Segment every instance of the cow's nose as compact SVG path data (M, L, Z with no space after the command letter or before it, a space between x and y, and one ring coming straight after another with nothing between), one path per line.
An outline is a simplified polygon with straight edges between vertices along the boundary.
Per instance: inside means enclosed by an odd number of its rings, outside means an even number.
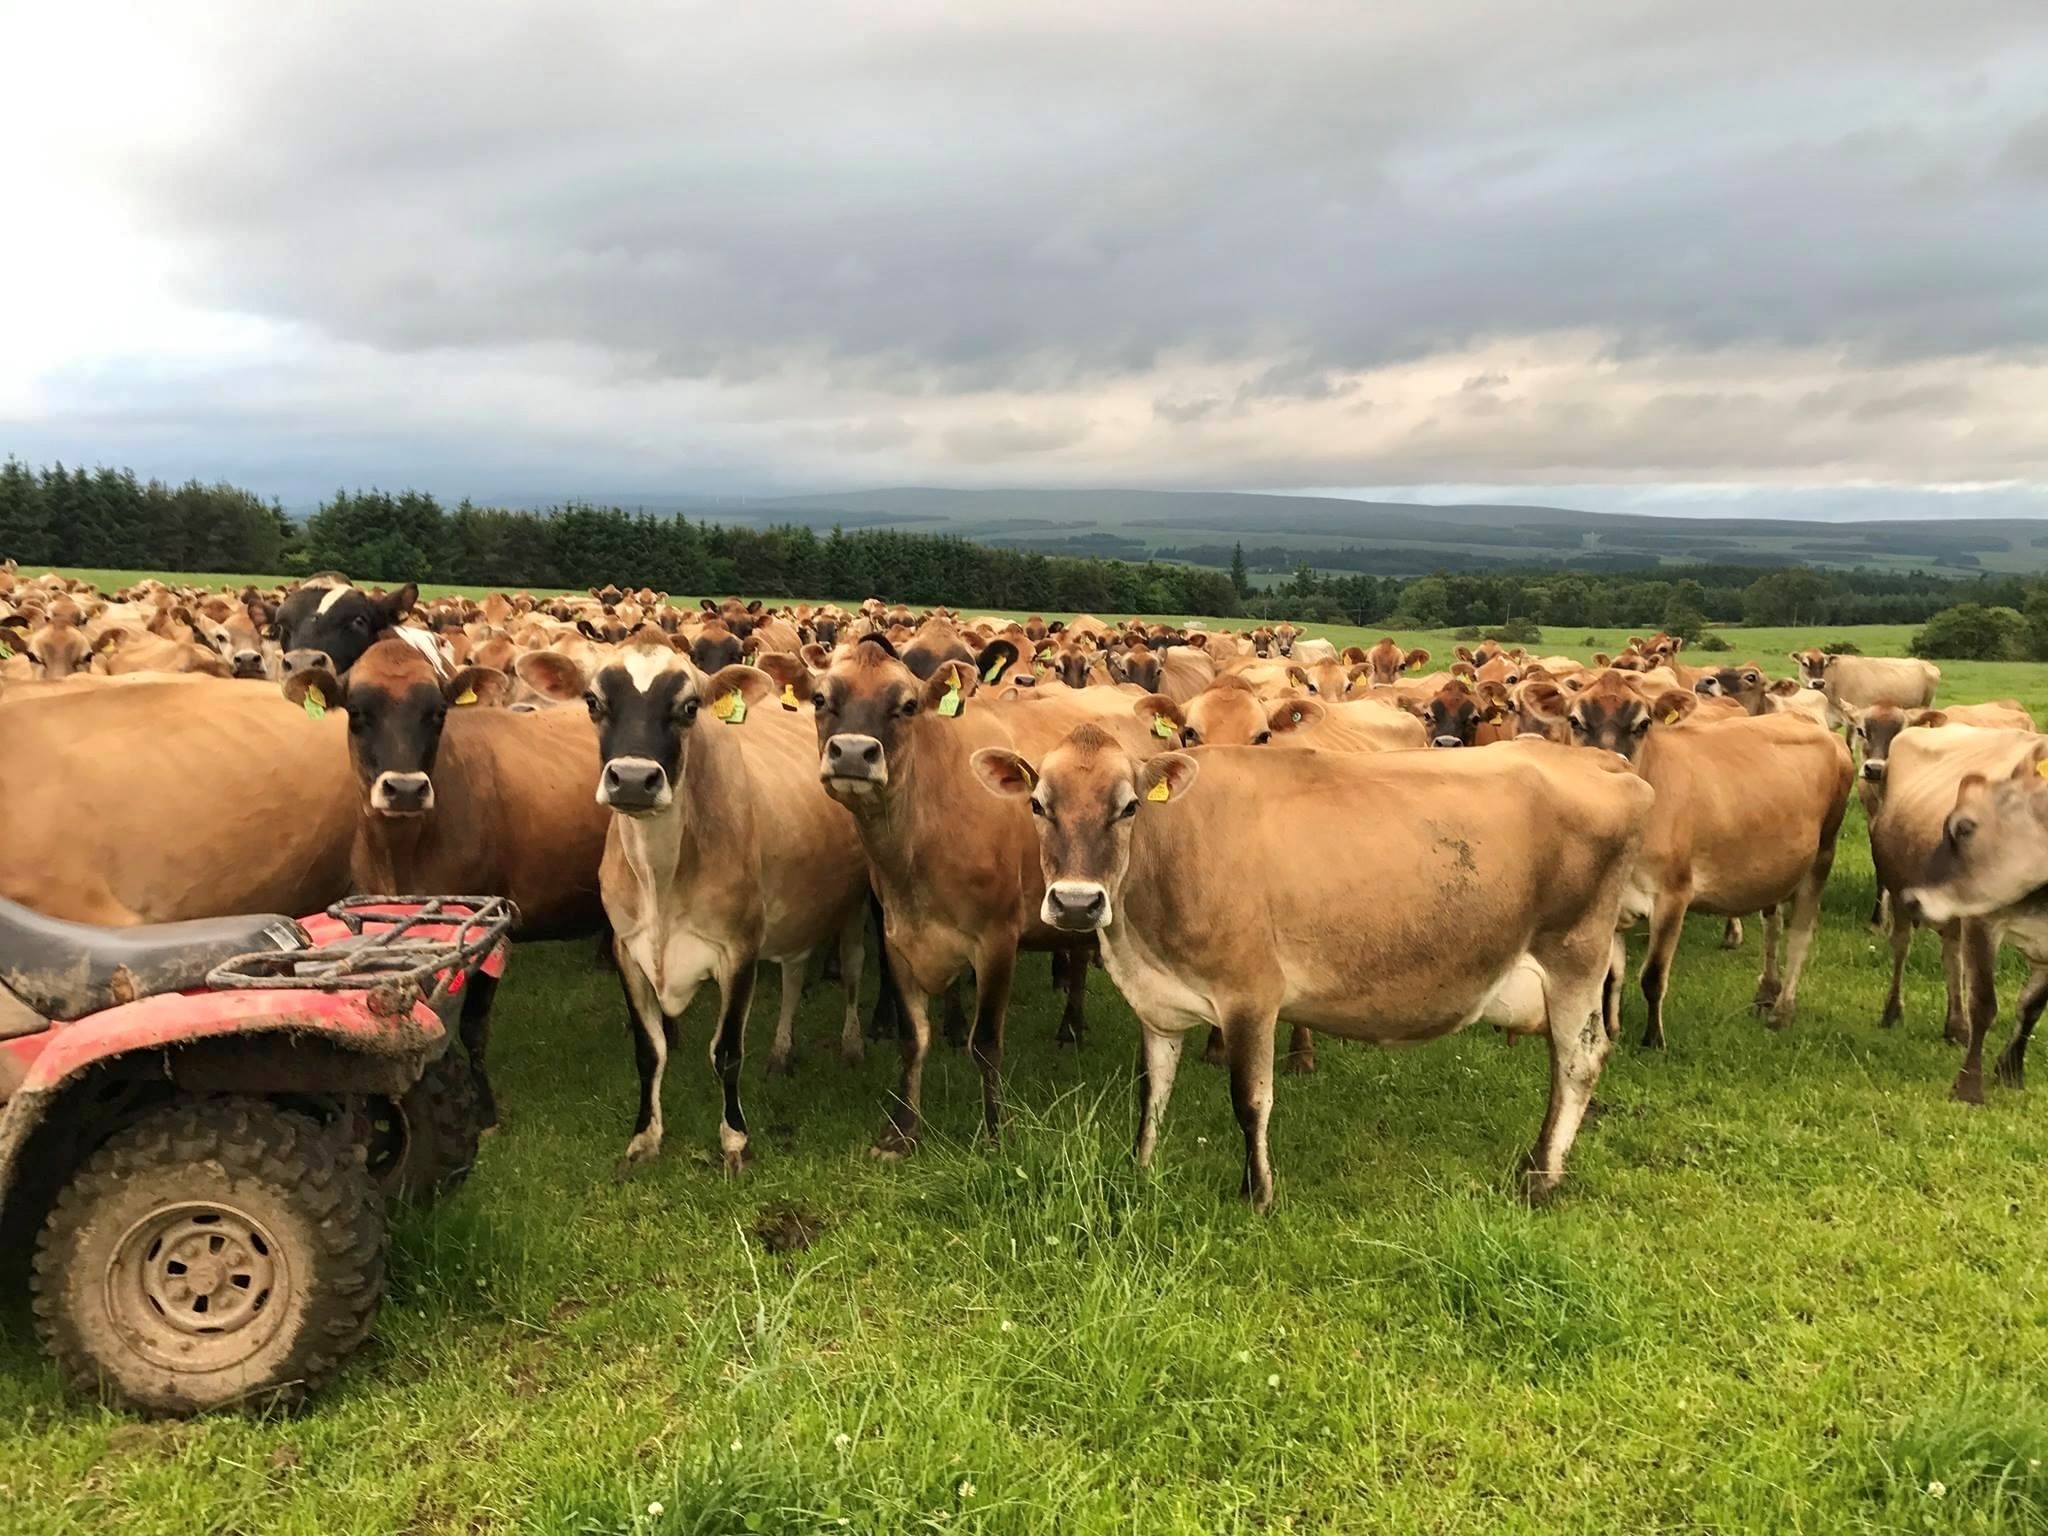
M1462 738L1456 735L1438 735L1432 739L1432 746L1438 748L1458 748L1464 745Z
M260 651L238 651L233 654L231 661L233 674L236 678L249 679L261 679L264 675L262 655Z
M667 774L660 764L644 758L622 757L607 760L602 774L599 799L616 810L629 812L657 809L666 801L668 788Z
M417 815L431 809L433 804L432 784L427 774L422 772L402 773L388 772L380 774L373 787L372 799L373 807L387 814L400 815Z
M315 649L299 649L284 653L283 664L287 674L315 668L332 670L332 659L326 652Z
M1886 760L1866 760L1862 765L1862 776L1866 781L1877 782L1884 780L1886 770Z
M1806 686L1811 689L1824 691L1825 685L1824 681L1820 679L1806 679Z
M1044 904L1044 914L1053 927L1075 931L1096 929L1105 921L1108 910L1108 895L1099 883L1084 881L1055 881L1048 886Z
M875 784L887 782L886 757L881 743L871 736L847 733L833 736L826 742L821 775L828 781Z
M1694 691L1698 694L1709 697L1718 696L1721 690L1717 680L1709 678L1704 678L1697 681L1694 686Z

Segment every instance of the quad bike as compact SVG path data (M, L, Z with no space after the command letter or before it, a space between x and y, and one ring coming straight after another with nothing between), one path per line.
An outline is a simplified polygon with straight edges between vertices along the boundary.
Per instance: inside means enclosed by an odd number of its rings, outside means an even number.
M317 1387L367 1338L383 1295L387 1199L427 1200L466 1174L489 1103L481 1048L515 910L501 897L354 897L312 917L252 916L112 929L60 922L0 898L0 1259L34 1249L29 1277L41 1341L74 1387L149 1413L186 1414L226 1405L291 1403Z

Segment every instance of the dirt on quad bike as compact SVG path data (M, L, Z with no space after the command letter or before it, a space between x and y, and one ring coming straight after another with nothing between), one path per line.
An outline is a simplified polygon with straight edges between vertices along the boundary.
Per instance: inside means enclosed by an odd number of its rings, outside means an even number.
M60 922L0 899L0 1252L10 1230L34 1231L30 1285L41 1341L75 1390L146 1412L179 1415L228 1406L292 1404L322 1384L370 1334L384 1291L387 1199L428 1199L466 1176L478 1142L486 1019L515 913L498 897L354 898L301 921L268 915L110 930Z

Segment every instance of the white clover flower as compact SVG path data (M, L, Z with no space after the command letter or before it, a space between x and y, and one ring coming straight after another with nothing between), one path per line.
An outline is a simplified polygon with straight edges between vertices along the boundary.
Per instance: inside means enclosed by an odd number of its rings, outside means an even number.
M730 1448L733 1452L740 1452L743 1448L743 1441L736 1436L731 1443Z
M1249 1363L1251 1359L1251 1352L1247 1349L1241 1349L1236 1351L1233 1358L1239 1363Z
M1928 1484L1927 1491L1932 1497L1941 1498L1945 1496L1946 1490L1946 1484L1936 1479Z
M1277 1390L1280 1386L1281 1382L1281 1376L1277 1373L1273 1373L1268 1375L1267 1384L1269 1388Z
M976 1485L970 1480L962 1480L957 1489L959 1497L964 1500L971 1499L976 1495Z
M1003 1319L999 1325L999 1331L1006 1333L1013 1332L1015 1325L1010 1319Z
M664 1512L665 1506L657 1500L649 1503L646 1511L649 1517L660 1517Z
M842 1431L834 1435L832 1443L836 1449L843 1452L849 1448L852 1442L849 1433Z

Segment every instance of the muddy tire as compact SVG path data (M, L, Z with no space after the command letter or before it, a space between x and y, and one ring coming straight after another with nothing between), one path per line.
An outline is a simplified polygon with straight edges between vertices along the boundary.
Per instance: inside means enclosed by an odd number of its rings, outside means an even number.
M260 1100L226 1098L180 1102L152 1113L108 1140L77 1169L56 1199L37 1242L31 1283L40 1337L74 1391L149 1413L180 1416L222 1407L290 1405L317 1388L367 1339L384 1292L386 1235L382 1199L355 1146L336 1131Z
M388 1198L424 1207L458 1187L468 1175L477 1156L482 1126L476 1083L465 1053L451 1045L399 1101L371 1100L360 1117L371 1175Z

